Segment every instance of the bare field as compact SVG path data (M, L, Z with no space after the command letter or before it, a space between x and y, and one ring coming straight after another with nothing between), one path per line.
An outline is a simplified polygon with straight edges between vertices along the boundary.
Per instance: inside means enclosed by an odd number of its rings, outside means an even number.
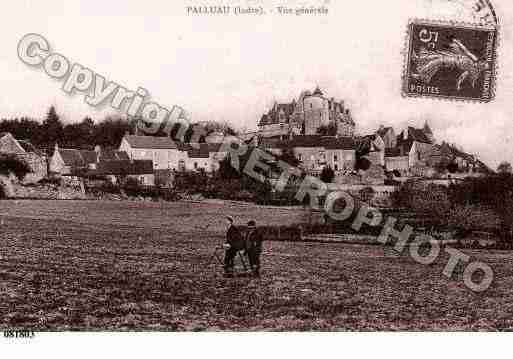
M239 224L254 218L260 224L285 224L297 222L303 215L300 209L266 208L250 205L180 202L174 203L79 201L0 201L0 327L42 330L507 330L513 329L513 253L497 251L464 251L472 257L488 263L495 271L495 280L490 289L480 294L473 293L463 285L460 272L452 281L441 275L447 257L430 266L419 265L405 255L399 256L386 247L364 245L264 242L261 279L244 278L223 279L221 265L209 262L215 246L223 240L223 215L233 215Z

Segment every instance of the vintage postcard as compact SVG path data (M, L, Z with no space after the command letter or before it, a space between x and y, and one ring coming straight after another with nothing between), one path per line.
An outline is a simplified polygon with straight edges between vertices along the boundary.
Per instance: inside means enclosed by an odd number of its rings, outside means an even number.
M403 343L369 345L370 338L354 334L364 332L464 332L513 330L513 106L513 6L510 0L339 0L136 1L56 0L48 2L13 1L3 9L0 68L3 90L0 100L0 325L3 335L0 344L50 342L66 336L80 340L78 333L115 340L126 335L126 341L111 348L154 348L137 340L170 339L163 349L177 356L178 332L192 336L183 354L201 349L211 356L215 348L236 353L275 356L274 347L254 341L264 332L281 332L277 345L288 357L292 348L314 357L320 353L300 349L310 336L295 337L288 334L321 332L336 341L333 353L360 356L361 350L395 347L394 358ZM213 345L203 343L197 332L213 332ZM478 353L470 344L455 345L450 346ZM334 332L350 332L348 340L342 340ZM355 352L346 351L347 341L356 346Z

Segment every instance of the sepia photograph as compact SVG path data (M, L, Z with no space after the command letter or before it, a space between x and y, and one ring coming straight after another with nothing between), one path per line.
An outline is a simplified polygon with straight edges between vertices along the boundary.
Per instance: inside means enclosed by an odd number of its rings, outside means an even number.
M353 341L356 355L367 346L378 354L388 341L384 336L377 346L367 344L379 335L396 334L395 349L417 333L415 348L436 342L430 335L457 333L470 344L486 334L513 331L513 6L509 0L228 0L222 2L160 1L22 0L6 2L2 15L0 70L3 88L0 98L0 325L3 335L0 345L68 342L71 350L102 340L117 340L116 349L133 343L154 348L148 341L160 340L172 346L181 341L206 356L240 344L239 353L268 350L331 340L333 346ZM328 352L312 350L311 355L328 356Z

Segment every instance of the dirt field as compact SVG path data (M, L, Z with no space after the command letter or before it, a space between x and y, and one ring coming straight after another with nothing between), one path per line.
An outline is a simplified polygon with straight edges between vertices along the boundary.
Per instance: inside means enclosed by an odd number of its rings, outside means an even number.
M208 265L214 246L222 241L222 215L231 214L240 224L254 217L259 224L283 224L297 222L302 215L301 210L266 208L256 206L207 203L173 203L74 201L0 201L0 328L20 327L45 330L313 330L511 330L513 326L513 253L496 251L465 251L475 259L486 261L494 270L496 279L489 290L478 295L467 289L460 278L450 280L440 275L447 261L442 260L430 266L423 266L384 247L360 245L264 242L262 278L223 279L219 264Z

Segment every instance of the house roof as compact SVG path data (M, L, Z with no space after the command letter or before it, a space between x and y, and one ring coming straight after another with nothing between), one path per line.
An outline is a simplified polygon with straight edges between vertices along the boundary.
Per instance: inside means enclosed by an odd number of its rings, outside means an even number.
M392 129L392 127L385 127L378 129L377 134L382 137L385 136L388 131Z
M18 142L23 149L27 152L39 153L38 152L38 150L27 140L18 140Z
M59 148L57 150L59 153L66 166L77 167L86 167L88 164L96 162L97 156L95 151L82 150L72 149L63 149Z
M305 148L321 147L322 145L321 143L323 136L319 135L302 135L300 136L294 136L291 140L287 141L289 146L292 147L307 147Z
M392 148L386 148L385 151L385 157L397 157L401 156L401 148L399 147L396 147ZM404 154L403 155L404 157Z
M128 154L124 151L113 150L109 150L101 149L99 159L99 161L103 161L124 160L129 160L129 158Z
M210 153L215 153L220 152L223 143L183 143L179 145L179 150L187 152L190 158L208 158L210 155Z
M40 150L35 147L30 141L26 140L18 140L19 145L28 153L34 153L40 156L44 155L44 153Z
M459 157L465 159L469 161L474 161L475 157L472 155L464 152L460 150L454 146L445 142L441 144L443 145L436 146L436 147L440 153L440 155L448 157Z
M150 160L112 160L110 161L100 161L97 165L97 169L90 171L90 173L100 175L136 175L153 174L153 162Z
M324 137L321 142L324 146L326 149L333 150L354 150L356 146L354 139L350 137Z
M313 95L318 95L322 96L324 95L320 88L317 86L313 93Z
M406 140L404 138L403 134L404 130L400 135L397 136L398 142L413 141L415 141L425 143L431 143L431 142L423 130L424 129L419 129L409 126L406 131L408 131L408 136Z
M293 102L289 103L276 103L270 111L266 114L262 115L262 116L258 125L259 126L267 125L272 124L278 124L284 121L280 121L279 116L278 116L280 112L283 112L285 116L285 122L289 121L290 117L294 112L296 104L294 100Z
M266 125L271 123L271 119L270 118L267 114L263 114L258 125L259 126L261 126Z
M167 137L144 136L130 135L125 135L124 139L128 142L130 146L134 148L153 149L178 149L177 145L171 138Z

